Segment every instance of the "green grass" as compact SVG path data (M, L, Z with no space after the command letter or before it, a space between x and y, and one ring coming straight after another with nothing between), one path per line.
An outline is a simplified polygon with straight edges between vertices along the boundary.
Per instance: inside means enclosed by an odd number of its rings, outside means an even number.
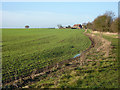
M34 69L36 69L44 67L53 63L60 62L60 61L68 59L88 48L91 44L91 43L88 37L83 34L84 30L58 29L3 29L2 32L2 37L3 41L2 46L2 70L3 78L2 76L3 82L3 83L10 80L14 80L14 77L18 77L25 76L29 75L33 70Z
M89 63L89 66L84 66L90 68L91 68L92 72L83 73L81 74L87 75L84 78L85 79L80 79L80 77L77 81L76 79L76 84L73 84L72 88L76 87L81 88L118 88L119 86L118 79L119 75L118 70L119 66L118 65L118 38L114 38L110 36L106 35L103 35L103 38L108 39L106 40L111 41L112 44L110 45L114 47L114 49L113 47L110 53L112 54L107 58L99 58L97 60L99 59L100 61L100 65L98 68L97 64L91 66ZM86 71L90 71L88 70L90 69L85 70L81 69L80 71L79 69L77 70L81 72L81 70ZM94 58L98 58L97 57L94 56ZM72 86L67 85L70 87ZM80 76L82 75L80 74L79 74ZM113 60L115 59L116 61Z
M111 48L110 55L109 57L103 57L102 54L104 52L97 52L99 53L94 52L94 48L90 50L94 55L87 56L86 58L93 58L90 60L99 60L99 62L95 62L93 61L88 63L88 65L80 66L76 67L76 69L72 70L68 70L61 74L56 77L48 77L45 79L32 84L33 85L29 85L29 87L34 88L42 87L45 88L118 88L119 86L118 77L119 79L119 69L120 67L118 63L118 39L116 38L110 37L112 36L103 35L103 39L104 38L110 41L111 41L111 46L113 47L114 45L114 48ZM44 84L49 84L45 86L41 85ZM58 83L55 85L56 80ZM61 72L57 73L58 74Z
M91 33L93 31L91 29L87 29L87 32L85 33Z

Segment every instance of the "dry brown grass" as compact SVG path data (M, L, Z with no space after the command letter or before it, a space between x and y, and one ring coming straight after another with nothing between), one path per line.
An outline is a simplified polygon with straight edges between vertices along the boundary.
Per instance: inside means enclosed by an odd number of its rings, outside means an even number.
M102 32L103 34L108 35L118 35L118 33L114 33L108 32ZM101 33L98 31L92 31L93 34L97 33Z
M96 50L99 51L105 52L105 56L104 54L105 57L109 57L110 48L111 44L111 42L103 38L98 36L99 38L100 40L101 38L102 45Z

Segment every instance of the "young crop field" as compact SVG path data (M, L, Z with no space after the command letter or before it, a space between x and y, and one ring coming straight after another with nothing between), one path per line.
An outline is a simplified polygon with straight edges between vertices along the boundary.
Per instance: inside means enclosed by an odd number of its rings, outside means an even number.
M53 72L47 75L48 74L44 74L45 79L41 79L42 76L37 77L30 83L26 84L23 88L72 88L94 88L119 88L119 71L120 65L119 67L119 62L118 53L119 55L118 48L119 50L118 38L115 37L118 35L115 35L111 37L111 35L102 35L102 38L100 34L93 34L91 30L85 34L92 38L91 40L93 45L93 47L88 50L84 55L86 57L84 61L85 62L82 66L80 61L83 59L81 58L78 60L76 59L67 63L70 63L70 65L64 64L61 66L62 68L55 70L53 68ZM107 57L106 54L109 50L109 54ZM36 78L40 81L35 82ZM95 43L93 44L93 41ZM108 46L109 48L107 48ZM82 55L80 56L82 57ZM110 44L110 47L109 46ZM102 49L99 49L100 48Z
M2 40L3 38L2 45L2 75L3 83L6 83L16 79L16 78L26 76L32 73L34 69L39 69L45 67L54 63L60 62L60 61L69 59L80 53L90 47L91 43L90 39L82 33L85 31L82 28L81 30L75 29L77 30L71 29L3 29L2 32Z

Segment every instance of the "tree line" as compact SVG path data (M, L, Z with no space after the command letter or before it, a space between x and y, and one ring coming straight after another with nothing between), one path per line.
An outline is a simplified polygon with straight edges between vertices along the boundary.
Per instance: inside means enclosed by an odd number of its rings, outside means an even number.
M114 18L114 16L115 16L113 12L109 11L107 11L107 12L102 15L101 15L96 18L95 18L93 22L83 23L83 26L87 28L91 29L95 31L106 32L118 32L119 29L120 31L120 17Z

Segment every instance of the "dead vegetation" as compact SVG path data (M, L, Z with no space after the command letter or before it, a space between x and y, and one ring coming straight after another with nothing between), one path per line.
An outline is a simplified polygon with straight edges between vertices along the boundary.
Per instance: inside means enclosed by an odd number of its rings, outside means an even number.
M105 32L102 32L103 35L107 35L112 37L115 38L119 38L119 37L118 33ZM100 34L100 32L98 31L92 31L93 34Z

